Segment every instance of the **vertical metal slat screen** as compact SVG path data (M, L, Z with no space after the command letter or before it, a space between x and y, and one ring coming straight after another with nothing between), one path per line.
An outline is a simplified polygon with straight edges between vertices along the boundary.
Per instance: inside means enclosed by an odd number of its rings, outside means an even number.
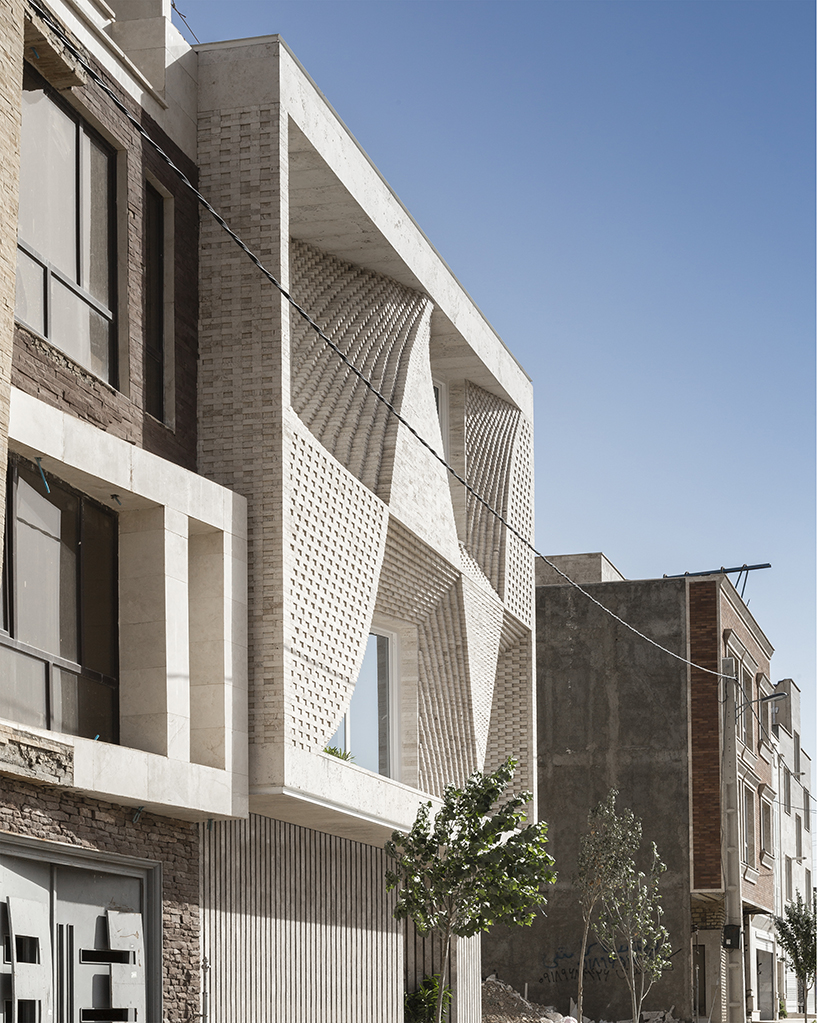
M202 828L202 952L209 962L209 1023L275 1023L285 1020L295 1023L373 1023L403 1023L403 928L391 918L395 897L385 891L386 859L382 850L253 814L247 821L216 822Z

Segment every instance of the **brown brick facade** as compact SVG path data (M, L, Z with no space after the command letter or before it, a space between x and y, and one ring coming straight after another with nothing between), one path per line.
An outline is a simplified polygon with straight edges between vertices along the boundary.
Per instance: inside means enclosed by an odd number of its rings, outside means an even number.
M2 833L60 843L105 854L120 855L161 862L163 883L162 902L163 945L162 949L164 1016L165 1023L179 1023L193 1019L199 1011L199 841L197 825L161 817L145 812L134 822L135 808L95 801L62 789L0 775L0 839Z
M693 889L722 889L721 857L720 726L719 681L717 676L691 668L691 757L693 841ZM718 598L718 583L710 581L689 584L690 658L696 664L713 671L719 671Z
M119 295L119 380L117 389L90 374L58 350L19 326L15 329L12 384L50 404L189 469L196 469L196 390L198 298L198 204L151 147L147 146L110 99L91 82L62 95L122 153L118 168L119 196L125 192L128 200L116 210L119 267L128 266L126 275L120 271L118 288L126 288L125 302ZM143 383L145 368L143 329L144 305L144 238L143 211L146 174L174 198L175 338L166 338L166 346L174 345L175 409L169 410L167 427L143 411ZM193 183L197 180L196 167L144 112L118 89L117 94ZM13 95L19 107L19 82Z

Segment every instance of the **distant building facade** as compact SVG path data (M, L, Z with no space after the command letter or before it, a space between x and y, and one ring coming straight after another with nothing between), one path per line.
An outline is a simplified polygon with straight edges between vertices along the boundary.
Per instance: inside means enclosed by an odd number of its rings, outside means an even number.
M519 787L536 786L533 669L533 561L528 550L457 482L315 333L222 230L88 73L86 62L395 410L525 536L532 536L532 392L529 380L279 37L189 47L170 24L170 0L53 0L46 9L23 0L0 0L0 266L0 475L6 475L0 667L0 932L0 1021L105 1019L350 1021L396 1023L403 1018L403 993L440 964L434 949L393 920L394 895L385 894L383 841L451 783L517 754ZM480 1019L479 939L461 943L453 962L457 1023Z
M727 1021L777 1019L779 997L787 997L772 921L787 897L786 870L792 870L791 899L796 883L806 887L812 881L791 851L799 825L784 802L782 767L798 714L797 688L786 680L774 687L769 671L773 648L726 575L626 581L602 554L549 558L609 610L682 658L675 659L624 628L538 558L537 565L537 628L539 812L547 820L560 875L544 918L525 936L498 928L484 942L484 969L520 987L527 982L530 998L566 1010L577 991L581 922L571 878L589 810L613 787L619 790L618 807L630 807L643 821L645 849L654 840L668 869L661 881L665 923L671 935L672 965L649 994L645 1010L673 1010L676 1018ZM620 969L593 938L584 960L584 1014L596 1019L622 1019L630 1013L629 994ZM802 750L798 791L808 793L810 764ZM805 793L796 809L800 815L811 800ZM784 699L763 699L782 692Z

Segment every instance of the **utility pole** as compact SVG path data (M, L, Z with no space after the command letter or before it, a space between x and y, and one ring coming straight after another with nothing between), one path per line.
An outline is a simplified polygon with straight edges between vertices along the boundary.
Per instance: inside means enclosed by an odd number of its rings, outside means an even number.
M723 678L724 699L722 792L723 796L725 848L724 852L725 914L725 945L727 958L727 1023L744 1023L746 1013L745 1004L745 988L743 962L741 872L741 856L739 826L739 800L737 762L737 732L736 661L732 658L725 658L722 663Z

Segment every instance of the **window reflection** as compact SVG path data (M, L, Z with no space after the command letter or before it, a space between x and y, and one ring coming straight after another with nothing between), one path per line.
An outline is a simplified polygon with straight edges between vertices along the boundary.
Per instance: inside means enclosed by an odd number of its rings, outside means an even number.
M87 369L111 383L115 366L112 357L114 306L113 289L114 153L79 117L52 94L41 78L26 64L22 110L20 196L18 222L18 277L15 314L20 321L43 336Z
M369 636L362 665L349 708L328 746L350 753L356 764L380 775L393 776L395 768L395 753L391 743L392 667L391 660L394 656L393 643L387 635L373 634Z
M36 467L15 458L9 465L9 495L6 512L6 555L3 562L4 632L0 634L0 716L19 722L114 742L118 739L118 682L117 525L116 515L52 477L44 478Z

